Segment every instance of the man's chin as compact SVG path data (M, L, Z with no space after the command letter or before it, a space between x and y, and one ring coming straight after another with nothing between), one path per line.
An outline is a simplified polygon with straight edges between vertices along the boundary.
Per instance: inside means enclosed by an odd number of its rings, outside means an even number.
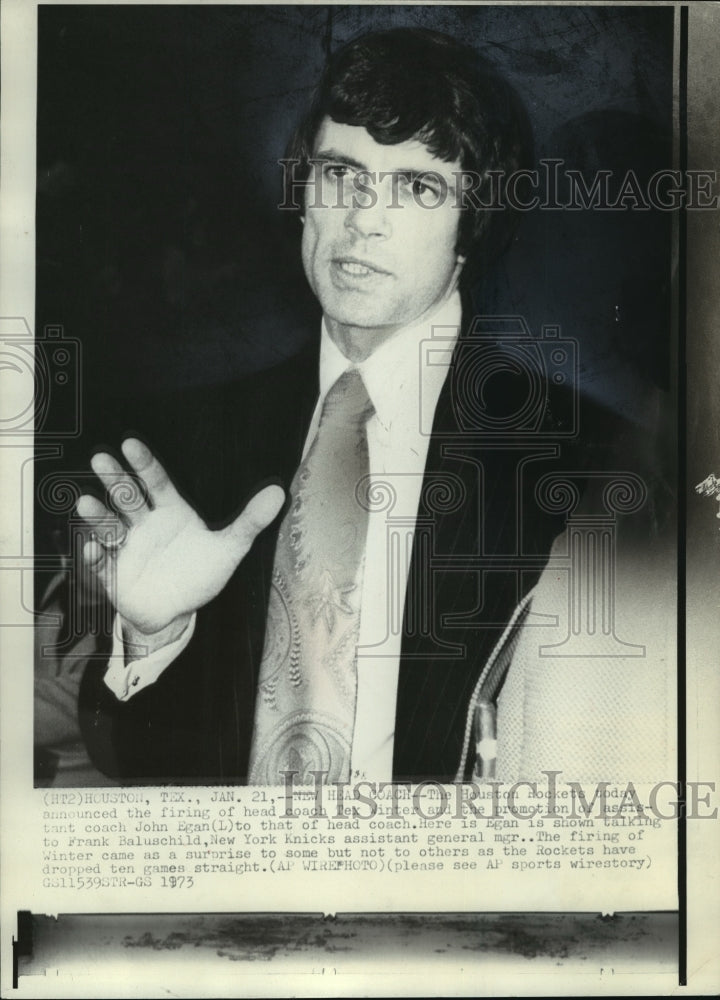
M402 324L390 321L381 316L346 314L338 318L331 318L327 326L353 333L357 337L371 339L386 335L399 328ZM329 319L326 314L326 321Z
M394 329L403 324L396 320L391 310L379 308L377 301L373 302L370 298L366 301L353 303L350 307L346 304L338 305L333 303L330 308L322 308L326 319L336 326L361 331L365 330L370 335L375 331L380 331L390 328Z

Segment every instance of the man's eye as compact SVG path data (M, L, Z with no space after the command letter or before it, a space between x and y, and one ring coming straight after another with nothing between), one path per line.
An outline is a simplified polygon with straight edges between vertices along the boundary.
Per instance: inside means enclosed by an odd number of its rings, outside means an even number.
M412 182L412 186L413 194L420 198L428 195L432 196L437 194L436 188L419 177L415 177Z
M348 177L351 171L351 168L344 164L325 164L323 167L323 175L327 177L335 179Z

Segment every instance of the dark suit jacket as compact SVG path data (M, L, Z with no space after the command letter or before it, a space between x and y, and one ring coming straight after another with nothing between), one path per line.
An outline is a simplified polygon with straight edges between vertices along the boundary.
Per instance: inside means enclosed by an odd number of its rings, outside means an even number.
M407 592L400 667L393 770L395 778L454 780L460 758L469 700L480 671L519 600L536 582L564 517L542 510L535 494L536 483L546 472L604 460L594 420L584 419L582 437L568 435L575 422L571 391L541 379L541 392L523 371L498 371L492 380L482 380L483 360L468 356L466 335L458 343L454 363L439 400L430 441ZM124 782L244 782L246 775L275 544L281 516L259 538L222 593L199 613L193 641L155 683L121 704L103 683L106 664L101 658L89 662L80 693L80 724L91 756L98 768ZM184 494L210 524L218 524L235 514L260 485L274 479L288 489L299 460L318 393L318 349L313 347L288 363L227 388L187 393L135 419Z

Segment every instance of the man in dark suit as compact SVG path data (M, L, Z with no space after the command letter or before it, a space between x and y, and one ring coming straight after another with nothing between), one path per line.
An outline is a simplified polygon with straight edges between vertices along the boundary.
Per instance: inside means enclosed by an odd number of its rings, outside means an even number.
M80 723L89 755L100 770L121 781L282 781L289 771L304 782L321 770L329 780L458 779L473 774L474 748L494 744L497 695L531 605L526 597L541 578L565 512L543 498L543 485L568 467L599 470L606 459L587 413L581 443L566 348L560 343L530 345L521 323L500 330L474 320L459 298L463 273L501 251L511 229L507 213L487 210L505 177L529 164L528 122L513 92L467 48L436 33L402 30L361 37L334 55L287 158L286 207L299 199L305 274L324 311L320 343L291 362L208 399L181 399L153 416L147 445L132 437L121 445L127 467L106 452L95 455L92 466L111 497L107 504L85 495L77 508L95 532L83 556L117 612L122 641L107 642L87 664L80 694ZM252 497L237 518L222 522L240 499Z

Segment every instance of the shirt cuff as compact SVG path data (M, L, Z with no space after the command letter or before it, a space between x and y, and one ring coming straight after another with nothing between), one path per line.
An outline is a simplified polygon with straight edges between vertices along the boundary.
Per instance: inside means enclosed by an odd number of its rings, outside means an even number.
M113 647L104 681L106 685L120 701L128 701L132 696L155 682L169 665L176 659L189 643L193 635L196 621L196 615L194 612L185 629L178 638L145 657L126 662L120 617L116 616L113 629Z

